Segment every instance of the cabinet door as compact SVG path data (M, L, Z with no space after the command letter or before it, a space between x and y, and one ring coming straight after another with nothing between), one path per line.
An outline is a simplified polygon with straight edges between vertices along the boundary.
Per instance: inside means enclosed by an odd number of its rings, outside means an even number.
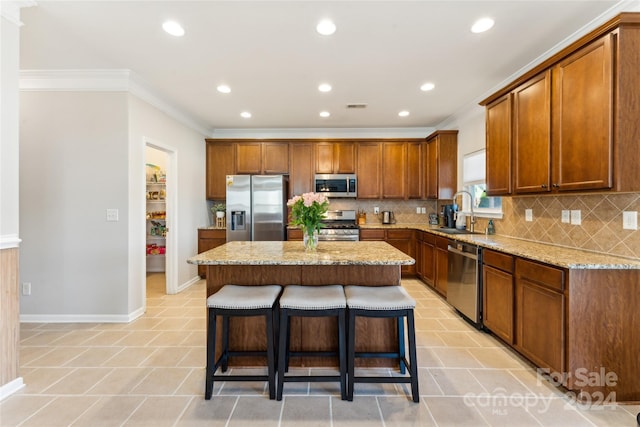
M612 34L608 34L579 50L553 68L554 89L553 94L553 123L554 157L553 184L558 190L606 189L612 188L613 124L613 63Z
M415 259L415 232L412 230L406 230L396 229L394 230L386 230L386 242L398 249L409 256ZM416 271L416 267L414 263L413 265L403 265L401 268L401 273L405 275L415 275Z
M408 199L423 199L423 166L422 149L423 143L419 142L411 142L407 144L407 186L406 191Z
M335 173L355 173L356 169L356 163L355 144L352 142L340 142L335 144L334 145L334 169Z
M433 244L423 241L422 244L422 249L421 256L423 280L429 285L434 286L435 270L436 270L435 263L436 260L435 255L435 249Z
M432 199L452 199L453 195L457 190L457 135L458 131L445 131L437 131L433 134L427 137L427 162L426 197Z
M222 245L226 243L226 230L222 229L198 229L198 253L204 252ZM198 268L198 274L203 278L207 277L206 276L207 267L200 265Z
M369 240L380 241L384 241L385 239L385 230L383 229L360 229L360 235L359 239L364 241Z
M514 104L514 136L513 141L514 193L526 193L551 191L551 113L550 109L551 79L551 73L547 71L533 78L516 89L513 94Z
M235 174L235 144L231 143L223 143L212 140L206 141L206 198L210 200L226 200L226 175L231 175Z
M240 142L236 144L236 174L260 174L262 170L262 143L258 142Z
M314 144L308 143L300 143L292 142L290 145L291 162L289 174L289 197L313 191L313 157Z
M498 196L511 194L511 118L511 95L509 94L497 100L486 107L486 182L487 194L490 196Z
M289 143L263 143L262 154L263 152L263 157L261 173L266 174L289 174Z
M441 294L446 297L448 285L448 252L438 247L437 246L435 250L436 254L436 261L435 284L435 289Z
M514 319L513 315L514 299L514 286L512 274L497 269L487 265L483 265L483 322L485 326L509 344L513 344L513 331Z
M321 174L328 174L334 172L333 164L334 152L334 143L316 143L315 146L315 172Z
M364 142L358 144L357 164L358 186L358 199L379 199L381 196L381 173L382 155L381 144L376 142Z
M384 179L382 180L383 194L383 198L390 199L405 199L406 165L406 144L401 142L384 142L382 158L383 161L382 172Z
M425 187L426 192L425 193L426 198L431 199L438 199L438 145L436 140L431 140L426 147L426 156L425 154L426 162Z

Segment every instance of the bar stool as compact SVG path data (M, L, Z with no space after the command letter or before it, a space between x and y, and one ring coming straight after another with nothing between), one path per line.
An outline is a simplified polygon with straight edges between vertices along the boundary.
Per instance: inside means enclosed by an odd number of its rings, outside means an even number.
M211 398L214 380L233 381L267 381L269 385L269 399L275 399L276 383L275 342L274 317L277 313L276 306L278 297L282 289L281 286L274 285L254 286L224 285L220 290L207 298L208 316L207 341L207 357L205 395L206 401ZM266 336L267 346L266 351L230 351L229 346L229 317L250 317L252 316L264 316L266 323ZM268 375L216 375L217 368L221 367L222 372L227 372L229 356L266 356ZM216 347L216 316L222 316L222 352L220 357L215 361Z
M401 286L382 286L378 287L360 286L345 286L344 290L346 295L348 311L348 400L353 401L354 383L411 383L413 402L419 402L418 377L415 334L414 315L415 302ZM398 338L398 352L355 352L356 332L355 324L357 316L379 318L397 318ZM385 377L381 376L361 377L355 376L355 358L391 358L399 360L400 374L404 374L407 367L409 376L401 376ZM406 317L409 349L409 361L405 358L404 330L404 321Z
M280 330L278 356L278 376L277 401L282 399L284 382L319 382L340 381L341 399L346 400L346 349L345 326L346 318L346 302L343 287L339 285L309 286L290 285L285 287L280 299ZM308 351L290 352L290 318L295 316L308 317L325 317L329 316L338 318L338 351L322 351L316 352ZM301 376L287 375L290 356L337 356L339 360L339 375L320 376Z

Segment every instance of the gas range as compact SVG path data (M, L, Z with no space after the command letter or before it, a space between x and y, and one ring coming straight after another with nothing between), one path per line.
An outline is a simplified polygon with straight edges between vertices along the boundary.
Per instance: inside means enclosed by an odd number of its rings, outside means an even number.
M335 210L333 211L328 211L324 221L323 220L324 227L320 229L318 236L320 241L359 241L359 229L356 222L356 214L355 210Z

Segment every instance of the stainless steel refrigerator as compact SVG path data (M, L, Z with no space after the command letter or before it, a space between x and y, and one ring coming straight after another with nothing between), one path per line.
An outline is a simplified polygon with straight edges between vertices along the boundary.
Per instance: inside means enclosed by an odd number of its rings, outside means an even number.
M226 234L226 241L284 241L286 236L288 177L281 175L227 175L226 180L227 227Z

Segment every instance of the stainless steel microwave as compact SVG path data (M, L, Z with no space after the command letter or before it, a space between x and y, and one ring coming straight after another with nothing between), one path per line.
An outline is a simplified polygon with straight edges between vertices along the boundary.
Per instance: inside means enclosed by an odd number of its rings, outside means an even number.
M355 174L315 174L314 181L314 191L318 193L322 193L331 198L357 198L357 178Z

